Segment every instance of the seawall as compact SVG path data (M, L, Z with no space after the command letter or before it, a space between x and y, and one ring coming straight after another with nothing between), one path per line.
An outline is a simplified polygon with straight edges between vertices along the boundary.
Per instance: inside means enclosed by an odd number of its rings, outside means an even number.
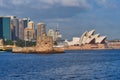
M64 48L51 48L53 49L47 48L43 48L29 47L22 47L24 48L20 47L14 47L12 50L13 53L33 53L40 54L53 53L64 53Z

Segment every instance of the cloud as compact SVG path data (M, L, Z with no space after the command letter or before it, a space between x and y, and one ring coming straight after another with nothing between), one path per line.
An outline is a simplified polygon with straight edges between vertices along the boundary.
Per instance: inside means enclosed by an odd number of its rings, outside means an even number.
M65 18L72 17L80 13L88 11L91 9L95 10L93 9L97 8L93 6L96 5L98 5L106 7L108 7L109 3L115 4L111 2L116 1L114 0L90 0L92 1L88 0L0 0L0 9L1 9L0 13L2 14L6 14L20 16L29 16L33 18L35 17L36 18L41 17L39 18L44 19L49 18L47 19L56 18ZM91 4L91 2L94 2L94 4ZM91 8L92 7L94 8Z
M0 0L0 7L5 7L6 5L4 2L4 0Z
M96 1L98 5L103 7L106 8L115 8L119 5L117 5L118 1L116 0L96 0Z
M112 3L112 4L117 0L90 0L92 1L88 0L0 0L0 6L3 6L8 5L5 7L13 6L11 7L18 6L26 6L33 7L34 5L34 8L40 9L46 7L44 6L48 6L46 8L56 7L57 6L72 7L88 8L89 8L93 6L91 3L91 2L95 2L100 5L106 6ZM43 6L45 7L42 7Z
M33 5L37 7L42 8L41 6L47 6L51 7L55 6L59 6L72 7L86 7L86 8L90 6L91 5L89 5L87 0L34 0L36 1L32 0L9 0L11 1L5 0L0 0L0 4L2 4L0 6L5 6L3 5L10 4L6 6L9 6L7 7L12 6L29 6L29 7L33 6Z
M32 16L37 18L40 17L41 19L46 18L62 18L71 17L79 13L89 9L90 7L90 6L87 0L8 0L10 1L6 0L0 0L1 3L0 4L3 4L0 6L5 7L0 9L3 11L0 11L1 13L8 14L9 11L9 15L17 15L20 16L18 15L22 16L20 15L24 16L22 15L26 16L30 16L30 17ZM4 6L5 5L7 6Z
M55 19L47 19L44 21L49 22L68 22L72 20L68 18L57 18Z
M0 6L4 6L3 2L4 1L0 0Z
M72 6L76 7L89 8L90 6L87 1L88 0L59 0L61 1L59 3L63 6L72 7Z
M107 2L107 0L97 0L98 3L105 5Z
M14 5L23 5L31 3L27 0L11 0L11 3Z
M109 1L105 0L97 0L97 3L101 6L106 7L104 8L108 8L109 4L110 6Z

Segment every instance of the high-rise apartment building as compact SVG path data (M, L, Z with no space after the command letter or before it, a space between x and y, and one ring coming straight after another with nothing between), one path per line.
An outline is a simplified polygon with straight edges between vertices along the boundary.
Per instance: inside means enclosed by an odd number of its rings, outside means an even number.
M42 37L40 36L45 36L46 34L46 24L42 23L38 23L37 26L37 38Z
M10 28L10 17L0 17L0 38L3 39L3 38L9 40L11 39L10 33L11 35Z

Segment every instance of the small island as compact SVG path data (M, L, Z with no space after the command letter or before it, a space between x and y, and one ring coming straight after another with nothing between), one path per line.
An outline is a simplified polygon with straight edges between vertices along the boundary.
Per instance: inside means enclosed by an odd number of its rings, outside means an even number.
M37 39L36 46L32 47L13 47L12 52L15 53L39 53L43 54L48 53L64 53L64 47L53 47L53 40L51 36L45 36L47 35L43 36L42 36Z

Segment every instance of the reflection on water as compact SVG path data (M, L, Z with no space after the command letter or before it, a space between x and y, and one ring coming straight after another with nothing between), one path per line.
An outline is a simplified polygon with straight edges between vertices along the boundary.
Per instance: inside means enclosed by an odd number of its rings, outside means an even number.
M9 52L0 52L0 80L120 80L120 63L119 65L120 59L120 50L99 50L95 51L66 51L66 53L64 54L54 54L48 55L30 54L13 54Z

